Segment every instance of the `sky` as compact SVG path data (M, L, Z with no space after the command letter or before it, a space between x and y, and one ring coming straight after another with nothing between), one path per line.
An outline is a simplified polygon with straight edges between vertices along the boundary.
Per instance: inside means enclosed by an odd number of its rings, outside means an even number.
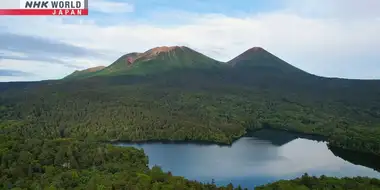
M230 0L99 0L89 0L89 16L63 17L43 16L0 16L0 81L29 81L53 79L60 79L74 71L102 65L106 67L123 54L134 52L143 52L156 46L186 46L220 61L227 61L252 47L260 46L291 64L306 71L320 76L363 79L380 79L380 0ZM6 6L15 0L1 0L0 7Z

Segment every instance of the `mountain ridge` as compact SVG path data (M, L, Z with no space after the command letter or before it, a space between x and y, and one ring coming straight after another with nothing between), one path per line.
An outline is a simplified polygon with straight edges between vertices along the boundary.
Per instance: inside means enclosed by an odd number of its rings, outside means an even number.
M91 67L86 69L80 70L76 70L72 73L65 77L66 78L75 78L80 77L84 75L87 75L91 73L97 72L106 68L105 66L94 66L96 67Z
M123 55L110 65L94 73L85 75L84 77L113 75L134 74L147 74L181 68L205 68L228 67L249 67L253 68L265 67L273 69L282 70L282 72L299 72L303 71L282 60L261 47L254 47L247 50L229 61L225 62L216 60L190 48L185 46L158 46L150 49L142 53L134 52ZM70 78L69 76L65 78Z
M94 76L108 76L130 74L135 75L139 75L152 74L156 72L161 72L175 69L184 68L206 68L218 66L217 64L222 62L217 61L203 54L184 46L162 46L158 47L152 48L142 53L137 52L129 53L125 54L120 57L110 65L96 72L89 74L83 75L82 79ZM75 75L75 77L67 76L65 79L82 78Z

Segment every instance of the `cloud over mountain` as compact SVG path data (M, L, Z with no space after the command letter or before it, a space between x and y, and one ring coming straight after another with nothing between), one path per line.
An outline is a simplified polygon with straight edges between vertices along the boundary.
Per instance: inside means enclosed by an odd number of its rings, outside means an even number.
M225 61L253 46L261 46L292 64L302 69L319 75L355 78L380 78L380 70L378 66L380 58L376 50L380 48L380 26L379 3L373 0L355 1L312 1L307 4L297 0L268 1L264 2L240 1L233 4L227 1L221 1L209 3L193 0L184 1L185 6L179 3L170 3L166 1L139 1L131 0L124 2L134 8L114 13L108 13L94 9L94 13L87 17L74 18L52 17L0 17L0 30L7 35L22 39L28 36L26 47L34 47L38 50L49 49L44 57L48 62L37 56L30 60L47 62L44 66L34 71L43 79L60 78L74 71L76 67L82 69L99 65L108 65L123 54L136 51L143 51L152 47L160 46L185 45L218 60ZM48 66L54 69L51 63L62 64L67 63L53 76L46 72ZM32 66L30 61L12 59L23 65L22 69ZM0 68L9 69L9 62L4 61L5 55L0 62ZM25 53L25 48L18 47L17 51L12 53ZM10 58L9 50L2 48L3 53ZM106 1L101 2L115 3L117 1ZM57 53L58 48L63 51ZM216 5L215 9L210 5Z

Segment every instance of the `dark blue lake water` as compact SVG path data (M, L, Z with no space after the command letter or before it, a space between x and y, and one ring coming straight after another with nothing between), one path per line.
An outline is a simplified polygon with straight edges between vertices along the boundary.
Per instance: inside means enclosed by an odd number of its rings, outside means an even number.
M149 157L150 166L159 165L166 171L170 171L175 175L185 176L186 178L196 180L203 182L211 182L213 178L216 184L221 185L226 185L230 183L251 189L255 186L272 182L281 179L291 179L300 176L305 173L318 176L322 175L342 177L345 176L367 176L380 178L380 173L373 169L379 169L379 159L370 155L359 154L335 148L329 149L326 143L312 140L308 137L301 137L297 135L281 131L267 130L262 130L241 138L232 144L232 146L221 146L209 144L175 143L148 143L142 144L120 143L116 143L116 145L123 146L132 146L138 148L143 148L145 152Z

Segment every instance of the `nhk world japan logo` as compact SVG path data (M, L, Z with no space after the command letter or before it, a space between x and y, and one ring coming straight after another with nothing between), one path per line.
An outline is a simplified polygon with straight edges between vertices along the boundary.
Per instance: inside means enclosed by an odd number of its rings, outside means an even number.
M4 8L0 7L0 15L36 15L65 16L88 15L88 0L21 0L19 1L15 0L15 4L10 7Z

